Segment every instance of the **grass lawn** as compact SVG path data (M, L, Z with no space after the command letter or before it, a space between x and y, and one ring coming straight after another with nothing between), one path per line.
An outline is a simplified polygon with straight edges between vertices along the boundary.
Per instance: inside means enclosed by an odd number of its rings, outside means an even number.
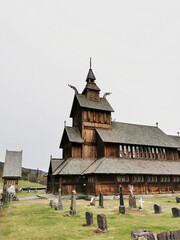
M176 204L175 197L170 197L166 198L154 198L144 199L144 210L140 212L137 209L133 210L126 208L126 215L118 215L119 200L110 200L104 201L104 209L98 208L98 201L95 207L89 206L89 201L83 200L77 200L77 217L64 217L63 214L69 214L70 200L63 200L63 211L56 211L50 208L48 200L43 199L27 201L18 201L12 203L12 212L11 216L8 216L8 205L6 205L0 213L0 240L11 239L15 240L18 239L56 239L65 240L84 239L88 240L93 238L96 239L111 239L130 240L130 234L132 229L147 229L158 233L162 231L175 230L180 229L180 218L172 218L171 207L180 207L180 204ZM106 215L109 232L107 233L97 234L93 232L97 227L97 213L103 213ZM92 211L94 218L94 226L90 227L84 227L81 225L85 223L85 211ZM156 203L161 204L163 213L156 215L153 212L153 204ZM125 200L125 206L129 206L127 200Z
M23 180L20 180L18 184L19 189L23 187L43 187L45 186L37 183L36 183ZM30 196L34 196L38 194L45 194L45 190L38 190L37 193L33 190L28 193L25 191L19 192L17 195L18 198Z

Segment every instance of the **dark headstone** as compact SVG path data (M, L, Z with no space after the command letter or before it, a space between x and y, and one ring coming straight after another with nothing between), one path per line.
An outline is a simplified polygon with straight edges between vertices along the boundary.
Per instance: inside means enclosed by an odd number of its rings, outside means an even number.
M169 240L169 236L168 232L162 232L158 234L157 235L157 239L160 240Z
M131 233L131 240L157 240L157 237L155 233L145 229L142 229L138 230L133 230Z
M104 214L98 214L97 216L97 220L98 230L100 230L102 232L108 232L107 226L107 222L106 217Z
M154 212L155 214L159 214L162 213L162 210L160 205L158 204L154 204Z
M61 193L61 189L59 189L58 203L58 210L62 210L63 209L62 204Z
M123 194L122 190L122 186L120 186L120 206L124 206Z
M176 197L176 202L179 203L180 203L180 197Z
M136 200L135 195L134 197L131 193L129 196L129 207L132 208L136 208Z
M173 240L180 240L180 230L175 230L177 231L171 231L170 234L170 239Z
M99 206L100 208L104 208L103 203L103 194L104 193L100 192L99 199Z
M172 211L173 217L180 217L180 209L176 208L172 208Z
M125 209L123 197L122 186L120 186L120 203L119 210L119 214L125 214Z
M86 225L89 226L93 225L93 213L91 212L86 212L85 216L86 214Z
M75 188L72 192L71 200L70 215L72 216L76 216L76 191Z

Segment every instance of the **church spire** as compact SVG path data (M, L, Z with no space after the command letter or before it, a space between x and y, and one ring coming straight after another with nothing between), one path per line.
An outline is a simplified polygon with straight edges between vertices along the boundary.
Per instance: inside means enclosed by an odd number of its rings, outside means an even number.
M86 82L93 83L94 83L94 82L96 79L94 74L92 70L92 62L90 57L90 67L86 80Z

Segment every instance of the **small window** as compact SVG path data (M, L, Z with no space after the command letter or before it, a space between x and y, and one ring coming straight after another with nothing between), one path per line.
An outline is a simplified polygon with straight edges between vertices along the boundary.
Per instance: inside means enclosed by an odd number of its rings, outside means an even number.
M152 150L152 158L155 159L155 151L153 147Z
M161 159L163 159L162 154L162 148L159 148L160 158Z
M166 157L166 151L164 147L163 150L164 159L168 159Z
M128 157L127 156L127 149L125 145L124 147L124 158Z
M140 156L139 151L139 147L137 146L136 148L137 158L141 157Z
M133 146L132 148L133 158L135 158L135 147Z
M157 147L156 150L156 159L159 159L159 152Z
M145 158L147 158L147 147L144 147L144 150Z
M152 148L148 147L148 158L151 158L151 149Z
M119 146L120 152L120 158L124 157L123 156L122 149L122 145Z
M140 158L143 158L143 147L140 147Z
M132 147L128 146L128 157L131 158L131 148Z

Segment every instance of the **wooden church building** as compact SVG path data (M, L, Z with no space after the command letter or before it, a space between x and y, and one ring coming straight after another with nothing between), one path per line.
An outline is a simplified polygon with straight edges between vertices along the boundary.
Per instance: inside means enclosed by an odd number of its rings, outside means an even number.
M70 115L72 119L72 126L65 126L60 145L63 152L62 159L55 159L51 158L49 168L47 179L47 192L53 193L57 194L59 187L64 195L69 195L73 189L76 189L77 193L87 195L97 195L101 192L105 195L118 195L120 185L122 185L124 194L129 194L129 189L128 185L134 185L134 194L149 194L172 193L180 191L180 136L168 136L157 126L149 126L117 122L112 121L111 114L114 110L109 103L106 98L109 93L104 94L104 96L100 98L100 88L96 85L94 73L90 67L86 80L86 86L80 95L75 87L71 86L75 91L75 93Z

